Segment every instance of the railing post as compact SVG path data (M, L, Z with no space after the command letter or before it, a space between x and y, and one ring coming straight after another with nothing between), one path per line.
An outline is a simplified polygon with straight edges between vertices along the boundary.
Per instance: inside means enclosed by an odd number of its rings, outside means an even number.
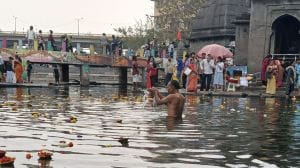
M128 84L127 81L128 81L127 76L127 68L125 67L119 67L119 83L122 85L127 85Z
M65 64L62 64L61 67L61 81L64 82L68 83L69 81L69 65Z
M83 64L85 65L81 65L80 68L80 82L81 86L89 86L89 65Z

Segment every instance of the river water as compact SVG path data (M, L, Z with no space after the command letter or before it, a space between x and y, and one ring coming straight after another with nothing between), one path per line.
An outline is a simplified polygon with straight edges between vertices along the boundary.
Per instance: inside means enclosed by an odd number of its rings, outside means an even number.
M135 93L111 86L102 86L89 88L71 87L43 88L1 88L0 129L0 149L7 151L6 155L16 157L14 168L29 168L46 167L63 168L134 167L216 167L300 167L300 101L269 98L246 98L187 96L187 101L182 121L174 121L166 118L166 107L153 107L149 104L144 107L142 99L143 93ZM41 149L47 149L54 153L51 161L42 161L38 159L37 152ZM67 147L60 145L60 141L72 142L75 146ZM121 138L128 138L128 144L123 145L117 141ZM71 116L77 118L77 122L68 122ZM26 154L32 154L32 159L26 159Z

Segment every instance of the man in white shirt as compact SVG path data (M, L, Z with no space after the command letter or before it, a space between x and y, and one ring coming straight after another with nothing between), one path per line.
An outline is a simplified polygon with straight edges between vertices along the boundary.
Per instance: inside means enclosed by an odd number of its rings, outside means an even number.
M33 45L35 37L36 36L34 30L33 31L33 26L30 26L30 28L27 32L26 36L28 43L28 48L31 49L33 48Z
M211 55L209 54L208 53L207 57L206 57L202 60L200 64L200 68L203 73L203 80L201 82L201 86L200 91L203 91L205 89L207 91L211 90L210 89L211 81L213 73L214 65L214 60L213 60Z

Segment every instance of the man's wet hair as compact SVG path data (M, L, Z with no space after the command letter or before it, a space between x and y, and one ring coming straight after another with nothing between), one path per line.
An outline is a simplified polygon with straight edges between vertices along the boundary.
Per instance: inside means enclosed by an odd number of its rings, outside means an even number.
M180 89L180 85L178 81L176 80L172 80L171 82L170 80L170 85L174 86L175 89L179 90Z

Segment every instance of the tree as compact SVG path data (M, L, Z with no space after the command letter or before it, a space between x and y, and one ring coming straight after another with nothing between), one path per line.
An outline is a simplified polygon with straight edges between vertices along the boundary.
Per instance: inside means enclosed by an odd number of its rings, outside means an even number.
M147 16L148 17L144 20L146 21L140 20L136 21L135 25L127 27L124 27L114 28L114 31L121 35L124 43L123 42L123 47L126 48L130 48L136 50L146 43L154 37L154 23L152 19Z
M158 15L156 16L155 27L156 29L159 33L168 34L167 38L176 37L175 34L176 32L181 31L185 33L185 37L189 36L189 33L191 29L191 20L195 17L196 17L199 12L201 9L201 7L206 0L168 0L163 3L155 6L158 8ZM157 0L156 3L160 3Z

